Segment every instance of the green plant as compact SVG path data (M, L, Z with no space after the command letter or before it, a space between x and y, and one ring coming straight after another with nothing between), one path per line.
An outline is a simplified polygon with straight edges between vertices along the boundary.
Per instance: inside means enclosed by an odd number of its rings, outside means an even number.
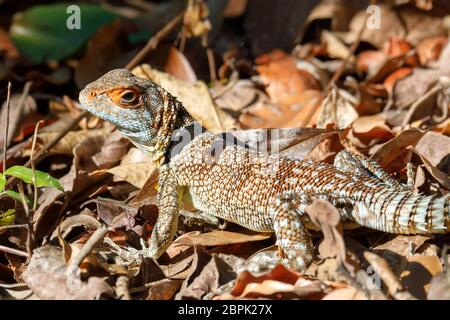
M19 179L28 184L33 184L33 170L29 168L22 166L14 166L9 168L2 173L0 173L0 196L6 195L16 200L21 201L21 197L19 193L15 191L11 190L4 190L7 180L7 176L15 177ZM34 171L36 181L36 185L38 188L45 187L51 187L56 188L59 190L64 191L64 189L58 180L54 178L47 173L37 170ZM4 213L0 213L0 226L5 225L11 224L14 218L15 209L10 209ZM30 205L32 201L27 197L24 198Z

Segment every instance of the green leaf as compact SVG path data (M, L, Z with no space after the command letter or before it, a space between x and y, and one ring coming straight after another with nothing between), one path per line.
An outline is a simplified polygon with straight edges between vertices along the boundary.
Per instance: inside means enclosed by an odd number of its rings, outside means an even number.
M10 209L5 212L0 214L0 226L5 226L10 225L13 223L15 216L15 209Z
M0 193L2 192L5 186L7 181L5 175L1 173L0 174Z
M12 190L6 190L6 191L1 194L5 194L19 202L23 201L22 200L20 195L21 194ZM31 201L32 202L29 197L25 196L25 199L28 204L31 205Z
M13 166L4 171L4 175L8 175L13 176L20 179L26 183L33 184L33 173L32 169L22 166ZM53 187L58 189L64 192L64 189L58 180L52 177L47 173L37 170L35 170L36 179L36 183L37 187Z
M78 13L75 5L75 12L68 8L71 3L60 3L58 4L36 5L22 12L15 14L9 31L11 38L21 53L29 58L32 62L41 63L50 60L61 60L71 56L81 49L89 38L102 26L112 22L118 15L104 9L100 6L91 4L78 4L79 9L79 29L67 27L74 25L74 16Z

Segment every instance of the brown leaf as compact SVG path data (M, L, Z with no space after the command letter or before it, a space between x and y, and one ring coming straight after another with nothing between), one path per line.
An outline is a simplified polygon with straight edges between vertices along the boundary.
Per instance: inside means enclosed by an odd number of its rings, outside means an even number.
M131 280L130 286L135 287L143 286L150 283L162 280L166 278L166 276L163 271L155 260L150 258L144 258L143 262L140 265L138 271L134 275Z
M317 126L320 128L325 128L327 124L335 124L337 128L342 129L348 127L352 122L358 118L358 114L355 109L355 106L357 102L355 98L353 97L347 92L343 90L333 87L329 94L323 102L321 108L317 121Z
M22 108L20 108L22 100L21 98L21 94L11 94L10 105L9 123L10 121L8 136L9 146L13 139L22 127L23 120L29 115L37 110L37 105L35 99L29 95L24 98ZM1 107L0 122L0 127L5 129L7 117L6 99ZM3 149L4 132L0 137L0 143Z
M444 47L445 47L448 41L448 36L435 36L433 37L426 38L417 44L416 49L420 62L420 64L424 66L428 65L432 62L438 60Z
M101 27L88 42L86 50L84 55L78 63L77 67L75 69L75 74L74 78L78 88L83 88L84 86L98 78L109 70L123 66L126 62L127 57L121 52L121 48L119 38L119 33L121 29L121 22L117 20L111 24Z
M194 84L197 80L196 75L189 62L186 58L184 54L173 46L170 46L169 52L165 67L165 72L172 75L181 80Z
M404 257L415 253L419 247L421 247L426 241L430 239L430 237L419 235L396 235L394 238L382 244L378 245L373 248L375 250L389 251L388 255L389 254L394 253Z
M344 262L346 258L345 244L343 240L343 233L342 226L340 223L340 215L337 209L328 202L320 199L314 199L311 205L307 206L305 210L313 223L321 228L324 235L324 241L319 246L319 253L324 257L329 257L338 256Z
M353 122L351 131L349 133L348 137L352 142L352 143L361 148L370 147L376 144L387 141L393 138L395 135L392 131L386 124L386 117L382 114L377 114L370 116L364 116L360 117Z
M46 245L35 250L27 269L23 274L23 280L38 297L42 299L52 300L56 299L61 300L69 299L71 300L78 299L85 300L98 299L102 297L110 296L114 296L114 291L107 283L104 279L91 276L86 284L79 279L66 275L66 266L62 254L62 250L50 245Z
M255 104L245 110L239 117L239 121L244 128L272 128L295 127L304 127L309 123L315 123L314 115L317 114L322 98L321 92L317 90L307 90L305 91L299 91L294 95L285 99L282 104L276 105L270 102L258 100Z
M374 74L381 64L385 62L387 57L385 52L374 50L366 50L357 55L356 67L358 71L364 72L370 75Z
M239 274L233 289L230 293L215 297L214 299L222 299L251 298L249 299L261 298L284 299L301 297L303 299L317 299L321 298L326 287L320 281L307 279L298 273L288 269L280 264L269 272L258 276L253 276L249 271L244 271Z
M268 103L269 99L265 92L258 88L254 82L245 79L241 79L223 86L219 81L214 86L212 89L212 93L215 97L214 99L217 105L221 108L238 112L244 109L259 103Z
M18 50L14 44L11 40L7 32L2 28L0 28L0 53L4 54L8 59L10 59L14 60L18 59L20 55Z
M384 31L380 33L380 29L366 26L362 35L361 40L369 43L378 48L381 48L388 38L399 38L407 41L414 45L419 41L425 38L436 35L445 35L445 29L442 17L446 11L441 9L437 9L433 11L434 14L412 7L406 6L402 7L400 14L386 3L376 3L380 11L379 13L382 18L380 20L380 28ZM345 35L345 39L348 43L352 43L356 40L359 31L365 22L367 11L364 9L354 15L350 23L350 31ZM372 15L375 14L371 10Z
M191 276L185 280L179 293L177 294L176 299L201 299L206 294L235 279L236 278L236 274L230 266L216 254L213 254L211 259L209 261L203 268L199 274L194 278ZM190 283L186 287L186 283Z
M400 280L402 284L406 288L415 296L420 299L426 299L426 293L429 287L429 284L432 278L443 271L441 263L439 257L435 256L430 256L414 255L412 256L407 256L407 260L408 262L404 270L400 275Z
M48 151L51 154L61 154L72 155L75 146L89 138L102 136L106 138L111 131L111 128L105 128L103 129L94 129L75 131L71 131L66 134L59 142ZM58 134L61 134L58 132L45 132L37 135L36 150L38 150L51 141L53 141ZM31 145L22 151L22 156L25 157L30 155L31 149Z
M54 231L51 238L57 237L57 231L61 233L62 238L65 238L73 229L73 228L82 226L86 227L91 230L95 230L101 226L101 223L92 216L92 212L88 209L84 209L81 213L76 215L65 218L59 225L58 229Z
M417 143L414 148L424 157L429 160L432 165L437 167L441 165L444 171L444 173L446 170L448 175L449 174L448 170L450 170L449 166L445 167L445 159L450 153L450 138L442 134L431 132L427 132Z
M407 41L401 38L392 37L388 39L385 43L383 48L384 52L390 56L390 57L394 57L406 55L413 49L413 46ZM407 58L405 62L408 65L412 67L418 66L418 56L414 53Z
M416 145L425 134L425 132L422 132L416 129L409 129L401 132L394 138L385 143L379 147L371 157L371 160L373 160L380 164L383 168L387 169L390 163L391 163L395 160L398 164L398 157L404 153L408 146L412 146ZM393 170L387 170L390 172Z
M450 190L450 177L445 173L439 170L434 166L430 163L430 161L418 152L415 148L411 147L407 148L412 151L420 157L426 168L428 172L432 175L434 179L448 190Z
M145 182L150 178L156 169L156 165L148 160L147 162L133 163L121 165L108 169L99 170L92 172L92 176L100 176L105 173L109 173L121 179L126 181L132 185L140 189L144 186Z
M176 242L179 244L186 244L206 246L216 246L232 244L239 243L244 243L254 241L259 241L267 239L273 235L270 233L263 233L248 231L244 234L235 232L218 230L214 230L207 233L196 234L192 234L183 238L183 242L181 239Z
M443 272L438 274L432 278L429 285L429 289L427 293L427 299L430 300L450 300L450 280L448 274L448 270L447 272Z
M408 67L403 67L396 70L386 77L383 83L384 86L389 94L392 94L393 91L396 83L400 80L410 75L413 71L413 69Z
M39 198L40 205L33 216L33 220L37 239L48 235L53 231L59 218L63 211L70 201L82 201L97 189L96 183L107 180L108 178L89 175L89 172L99 169L92 159L96 155L102 152L102 147L109 138L103 135L99 136L97 132L95 137L88 138L77 144L73 149L74 158L72 166L69 172L59 180L64 187L65 193L53 188L47 188ZM121 159L111 159L109 165L113 164ZM120 157L120 154L115 155Z
M292 97L290 96L296 96L307 90L320 90L320 85L316 79L308 72L297 68L293 57L285 54L283 58L271 61L265 64L257 66L256 70L260 75L262 83L266 86L266 90L272 102L277 103L283 103Z
M183 281L179 279L166 279L168 278L153 282L147 285L148 289L148 293L146 299L147 300L168 300L172 299L181 286Z
M298 40L299 40L308 35L308 29L314 29L314 25L326 22L330 24L332 31L339 31L348 30L349 22L356 11L363 8L363 4L359 1L328 0L328 1L319 1L316 6L312 8L303 26ZM301 10L305 10L303 6Z
M243 14L245 11L247 4L247 0L230 0L229 2L228 0L226 7L225 7L223 12L223 16L229 18L237 17Z
M411 75L398 81L394 89L394 97L395 103L399 108L403 108L409 105L424 95L433 85L437 83L440 77L445 76L450 76L450 68L447 63L450 58L450 45L448 42L443 49L440 57L433 69L415 68Z

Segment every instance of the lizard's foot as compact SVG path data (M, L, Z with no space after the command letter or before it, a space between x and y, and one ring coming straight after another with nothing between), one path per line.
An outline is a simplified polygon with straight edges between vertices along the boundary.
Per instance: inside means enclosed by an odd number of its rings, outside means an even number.
M378 179L382 181L387 185L399 191L409 191L410 187L402 184L393 178L376 162L363 156L353 153L347 150L342 150L336 155L334 160L334 164L337 169L341 171L359 175Z
M149 248L146 245L144 240L140 238L140 242L142 249L140 250L133 248L134 247L123 248L115 243L114 241L105 236L104 241L110 247L112 252L115 254L127 265L142 262L145 257L148 256L147 252L149 252Z
M274 215L274 229L277 239L277 243L287 258L291 267L300 271L305 271L310 264L313 258L313 246L311 237L302 220L302 214L303 208L307 200L307 196L301 197L303 196L294 197L291 195L286 195L279 198L276 205L272 208Z

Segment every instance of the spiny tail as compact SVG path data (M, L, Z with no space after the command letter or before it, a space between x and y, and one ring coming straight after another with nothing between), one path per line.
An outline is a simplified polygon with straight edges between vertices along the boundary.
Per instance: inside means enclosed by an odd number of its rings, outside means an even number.
M438 234L450 232L450 220L449 216L450 198L450 193L442 197L417 195L409 191L398 192L391 189L387 189L370 194L368 193L356 202L355 208L352 215L356 222L367 227L386 232L400 234Z

